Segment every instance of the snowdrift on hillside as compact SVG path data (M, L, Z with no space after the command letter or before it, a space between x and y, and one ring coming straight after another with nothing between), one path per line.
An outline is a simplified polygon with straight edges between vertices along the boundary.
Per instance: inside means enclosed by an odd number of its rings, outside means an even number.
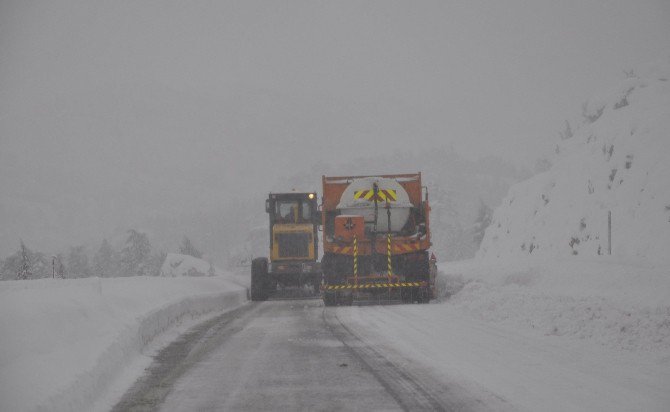
M187 255L172 253L168 253L161 268L161 276L171 277L186 276L213 276L219 273L216 268L212 266L209 262Z
M456 262L441 266L444 286L442 295L449 297L447 304L479 319L544 335L589 341L598 345L619 350L653 352L662 356L670 355L670 302L667 295L670 290L669 264L630 263L606 256L595 258L530 258L489 261L476 260Z
M557 153L552 169L513 186L494 215L478 253L478 257L581 255L608 254L608 211L612 213L612 254L624 258L639 258L664 261L669 259L670 225L670 53L635 76L625 79L619 88L604 97L590 100L583 108L584 123L571 138L563 141L556 148Z

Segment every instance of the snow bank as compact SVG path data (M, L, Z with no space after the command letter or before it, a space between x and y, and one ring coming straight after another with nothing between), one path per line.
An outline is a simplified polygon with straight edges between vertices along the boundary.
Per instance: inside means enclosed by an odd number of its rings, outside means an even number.
M442 265L442 295L449 297L446 304L479 319L510 327L526 329L541 335L563 337L587 341L614 349L652 352L670 357L670 265L624 262L608 257L590 259L565 258L549 259L519 259L493 262L467 261Z
M161 276L175 277L178 276L211 276L222 273L217 269L208 262L194 257L193 256L173 253L168 253L161 269Z
M477 256L487 258L515 256L551 256L582 255L595 256L608 253L608 211L612 212L612 254L624 258L670 261L667 250L670 239L670 118L670 53L632 77L625 79L620 86L602 97L591 99L583 108L584 123L573 136L557 145L554 166L548 171L512 187L501 205L495 212Z
M246 289L230 282L223 277L202 277L154 278L150 277L66 279L49 279L0 282L0 410L14 411L41 410L89 410L94 403L133 360L138 357L145 346L161 333L189 319L234 308L246 302Z

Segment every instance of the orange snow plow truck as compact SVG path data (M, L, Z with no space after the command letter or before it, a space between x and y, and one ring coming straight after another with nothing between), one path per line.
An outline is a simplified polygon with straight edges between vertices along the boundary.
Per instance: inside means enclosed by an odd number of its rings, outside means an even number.
M396 301L406 303L426 303L435 296L435 282L436 268L434 256L429 254L431 244L429 219L430 211L427 189L421 185L421 173L407 174L364 176L322 177L323 185L322 211L323 255L321 264L323 275L322 296L326 306L347 305L354 303L383 303Z

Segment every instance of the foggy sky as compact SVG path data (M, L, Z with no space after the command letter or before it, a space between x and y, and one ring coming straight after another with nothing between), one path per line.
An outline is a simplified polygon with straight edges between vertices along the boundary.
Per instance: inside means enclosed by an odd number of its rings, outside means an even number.
M75 227L83 217L87 226L81 233L105 232L125 221L138 221L152 214L174 214L215 206L228 198L276 189L277 181L321 162L337 163L354 157L449 146L471 159L496 154L518 165L531 166L536 158L551 149L564 120L578 116L580 103L623 77L622 71L648 61L670 46L670 2L661 0L477 1L412 1L405 2L261 1L16 1L0 0L0 225L4 238L38 237L48 226L29 235L18 233L34 214L53 216ZM0 244L0 257L12 252L16 242Z

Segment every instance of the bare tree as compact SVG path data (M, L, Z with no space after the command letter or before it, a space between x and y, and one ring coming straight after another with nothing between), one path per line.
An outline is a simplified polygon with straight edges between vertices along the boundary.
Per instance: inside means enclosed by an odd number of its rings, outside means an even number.
M71 274L75 277L87 277L91 275L90 270L88 258L85 246L81 245L77 246L71 247L67 258L67 263Z
M121 260L123 276L145 275L149 275L150 269L151 247L147 234L131 229L128 231L129 235L121 252Z
M21 265L17 273L17 279L22 280L28 279L32 276L31 269L31 265L29 255L29 251L21 239L20 247L21 245Z
M102 277L112 277L117 273L118 259L117 254L107 240L103 239L100 247L93 258L93 262L95 275Z
M194 247L192 243L188 237L184 236L182 242L180 246L179 251L180 254L189 255L197 258L200 259L202 258L202 253Z

